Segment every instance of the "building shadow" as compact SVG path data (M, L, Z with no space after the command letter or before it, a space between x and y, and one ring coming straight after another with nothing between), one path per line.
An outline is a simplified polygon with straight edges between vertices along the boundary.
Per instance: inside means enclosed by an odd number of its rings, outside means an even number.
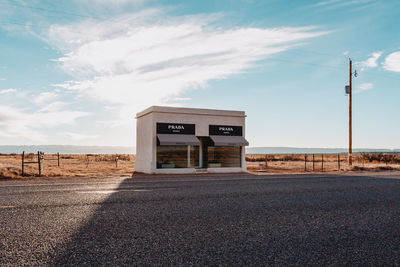
M88 221L66 242L56 247L49 263L50 266L81 265L95 266L124 265L134 266L187 265L328 265L395 265L400 263L400 227L397 222L400 211L400 180L369 177L343 177L333 175L319 178L308 178L304 177L287 179L268 177L270 179L240 179L228 181L222 179L199 181L149 181L138 176L134 179L126 179L101 204Z

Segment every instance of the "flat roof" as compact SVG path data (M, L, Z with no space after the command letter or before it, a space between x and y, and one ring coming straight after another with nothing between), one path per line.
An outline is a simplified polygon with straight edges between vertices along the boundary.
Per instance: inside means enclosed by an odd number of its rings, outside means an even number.
M245 113L244 111L224 110L212 109L190 108L177 107L163 106L152 106L136 114L136 119L147 115L151 113L163 113L180 114L197 115L214 116L218 116L241 117L246 117Z

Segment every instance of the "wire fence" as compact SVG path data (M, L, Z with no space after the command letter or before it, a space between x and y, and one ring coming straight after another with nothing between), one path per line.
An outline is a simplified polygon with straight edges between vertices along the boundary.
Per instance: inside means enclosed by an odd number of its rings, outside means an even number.
M247 168L249 171L290 172L329 172L336 171L359 170L400 170L400 155L397 153L357 153L353 155L353 164L351 167L348 163L348 158L347 154L284 154L246 155Z
M134 167L135 155L127 154L83 154L79 155L75 154L46 154L39 151L36 153L28 153L5 155L0 155L0 177L11 178L25 176L87 176L100 177L120 175L131 175L134 171ZM353 165L349 167L347 154L282 154L246 155L247 170L250 172L295 173L329 172L348 171L364 171L400 170L400 153L355 153L353 156Z
M3 155L0 154L0 177L11 178L25 176L70 176L111 175L125 175L133 173L135 155L125 154L85 154L81 155L73 154L46 154L40 151L36 153L27 153Z

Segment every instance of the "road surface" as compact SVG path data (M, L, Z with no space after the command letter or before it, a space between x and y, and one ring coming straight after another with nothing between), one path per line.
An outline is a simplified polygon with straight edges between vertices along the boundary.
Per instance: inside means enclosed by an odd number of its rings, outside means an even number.
M143 179L125 179L121 178L99 179L11 180L0 181L0 266L43 265L186 265L254 266L260 265L400 265L400 182L400 177L386 177L323 175L258 176L253 175L193 176L164 177Z

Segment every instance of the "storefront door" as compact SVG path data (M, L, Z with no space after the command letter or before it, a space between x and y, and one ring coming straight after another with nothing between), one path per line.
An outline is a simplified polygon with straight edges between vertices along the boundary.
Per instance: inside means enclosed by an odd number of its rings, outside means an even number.
M212 143L211 139L208 137L198 137L200 141L201 145L201 163L200 167L203 168L208 168L208 147L213 144Z

